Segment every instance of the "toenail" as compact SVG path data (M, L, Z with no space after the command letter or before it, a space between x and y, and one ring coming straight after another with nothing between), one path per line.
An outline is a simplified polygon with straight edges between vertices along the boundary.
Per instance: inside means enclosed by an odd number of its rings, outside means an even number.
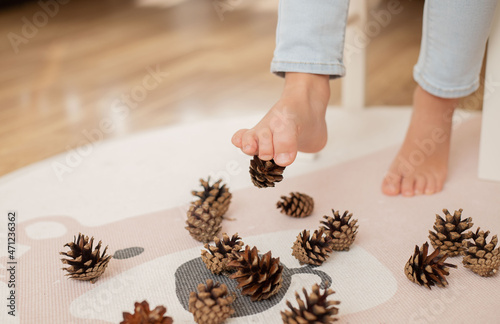
M276 156L275 162L283 164L286 163L288 163L291 157L290 154L286 153L281 153Z
M430 190L428 188L425 192L425 194L429 195L434 194L434 190Z
M394 193L397 191L396 186L392 184L389 184L386 188L389 192Z
M248 145L244 146L243 150L247 151L251 150L252 146L251 148L251 145Z

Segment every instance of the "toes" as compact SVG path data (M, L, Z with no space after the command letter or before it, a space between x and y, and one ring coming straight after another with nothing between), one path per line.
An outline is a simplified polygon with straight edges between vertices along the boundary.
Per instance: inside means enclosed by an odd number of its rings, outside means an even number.
M415 190L415 192L414 190L415 195L420 195L424 194L427 182L426 177L425 177L421 175L420 176L416 176L415 183L415 187L414 185Z
M435 177L436 181L435 190L436 193L442 191L443 189L446 178L446 176L443 177L442 174L440 175L436 175Z
M401 191L401 176L395 174L391 172L389 172L384 179L382 185L382 192L387 195L392 196L399 195Z
M256 155L258 151L257 139L254 132L252 131L248 131L243 134L242 141L242 150L245 154L250 155Z
M274 160L278 165L283 166L287 166L291 164L295 160L297 153L297 138L294 132L276 132L273 134L274 156Z
M261 160L268 161L274 158L273 141L272 134L270 130L271 129L265 128L261 130L260 130L258 134L258 155Z
M401 192L403 196L410 197L414 195L415 179L414 177L403 177L402 181L401 182Z
M426 185L425 194L430 195L440 192L443 189L445 181L446 178L439 174L429 174L426 179L427 183Z
M234 134L231 140L232 144L241 149L242 147L242 138L246 131L247 133L248 129L240 129Z
M426 185L424 193L427 195L431 195L437 192L437 183L436 178L432 175L426 177Z

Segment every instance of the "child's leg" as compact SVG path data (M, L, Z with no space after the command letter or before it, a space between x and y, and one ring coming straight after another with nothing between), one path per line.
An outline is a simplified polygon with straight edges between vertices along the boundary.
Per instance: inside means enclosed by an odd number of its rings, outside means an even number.
M421 194L431 194L441 191L447 175L451 128L451 119L459 98L470 94L479 88L479 75L487 39L497 0L470 1L466 0L426 0L424 10L423 35L419 59L414 69L414 77L419 85L414 94L414 108L411 123L402 146L382 184L382 189L385 194L410 196Z
M272 72L285 77L285 84L282 96L261 121L251 129L242 129L235 133L232 139L233 144L249 155L257 155L264 160L274 159L276 163L285 166L293 163L298 150L304 152L317 152L325 146L327 137L325 118L326 107L330 96L329 79L344 76L344 66L342 60L345 27L349 0L326 1L322 0L281 0L276 39L277 44L271 68Z

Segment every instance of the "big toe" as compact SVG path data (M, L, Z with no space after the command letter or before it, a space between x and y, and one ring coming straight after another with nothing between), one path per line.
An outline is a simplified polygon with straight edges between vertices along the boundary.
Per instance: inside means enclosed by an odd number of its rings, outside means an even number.
M295 160L297 153L297 137L292 133L283 132L273 133L274 156L274 160L278 165L283 166L287 166L291 164Z
M384 179L382 185L382 192L386 195L392 196L399 195L401 191L401 176L392 173L388 173Z

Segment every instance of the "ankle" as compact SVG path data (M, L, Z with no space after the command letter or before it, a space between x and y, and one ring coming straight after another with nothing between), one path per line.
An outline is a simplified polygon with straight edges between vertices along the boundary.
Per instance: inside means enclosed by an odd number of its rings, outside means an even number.
M285 76L285 84L283 92L282 99L293 98L299 96L304 99L308 100L312 104L317 105L326 106L330 97L330 93L329 76L327 75L312 74L308 73L287 72Z
M454 112L459 103L459 99L453 98L443 98L432 95L419 86L416 87L414 94L414 117L415 117L422 122L434 124L451 124Z

